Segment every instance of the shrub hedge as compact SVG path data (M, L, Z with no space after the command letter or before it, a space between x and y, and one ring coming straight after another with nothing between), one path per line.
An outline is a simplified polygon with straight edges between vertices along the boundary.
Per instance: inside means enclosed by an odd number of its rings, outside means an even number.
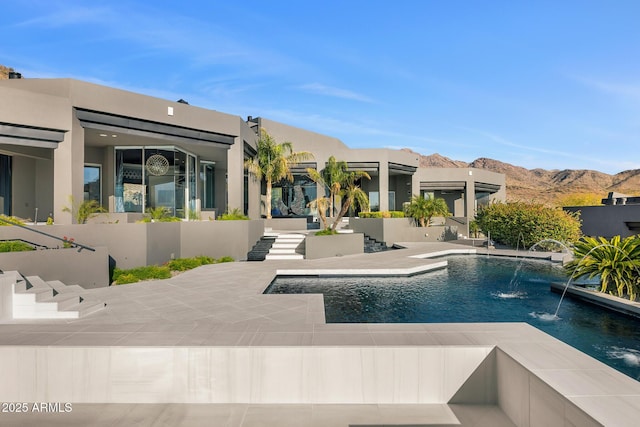
M572 243L578 240L581 234L579 214L566 212L559 208L552 208L541 204L520 202L510 202L506 203L494 203L479 209L476 219L480 228L486 236L489 232L492 239L500 243L515 247L523 245L528 248L545 239L551 239L566 243Z

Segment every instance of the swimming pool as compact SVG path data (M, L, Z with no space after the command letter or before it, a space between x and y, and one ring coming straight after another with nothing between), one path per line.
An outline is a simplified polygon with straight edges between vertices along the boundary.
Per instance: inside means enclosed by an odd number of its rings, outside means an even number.
M278 277L264 293L319 293L324 295L326 322L331 323L446 323L469 322L526 322L630 376L640 381L640 320L615 313L567 298L563 302L558 315L561 320L551 321L540 319L537 314L555 312L560 296L550 291L549 283L553 281L567 282L560 266L543 261L464 255L447 257L448 268L406 278L373 278L343 277L339 278L295 277Z

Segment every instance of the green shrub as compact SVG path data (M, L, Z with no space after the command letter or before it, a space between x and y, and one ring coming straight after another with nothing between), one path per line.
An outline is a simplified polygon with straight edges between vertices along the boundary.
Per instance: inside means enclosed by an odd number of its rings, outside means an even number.
M234 262L233 257L227 256L216 259L206 256L199 256L191 258L181 258L172 260L161 266L152 265L152 266L141 267L125 270L115 268L113 274L113 280L116 285L123 284L133 283L144 280L153 280L171 278L171 271L176 271L181 272L196 268L203 265L213 264L217 263Z
M333 235L338 234L338 232L329 228L322 230L315 233L316 236L320 236Z
M216 260L210 257L204 256L200 256L192 258L183 258L175 259L170 261L166 264L168 268L172 271L185 271L199 267L199 266L216 263Z
M515 247L523 244L526 247L530 247L539 242L546 239L551 239L566 243L571 243L577 241L581 235L579 214L570 213L558 208L547 207L541 204L520 202L511 202L507 203L494 203L479 209L476 219L479 227L486 234L490 233L492 239L500 243Z
M374 211L376 212L359 212L358 215L361 218L382 218L382 212L378 211Z
M218 220L249 220L249 217L245 215L237 208L234 209L226 212L218 217Z
M33 246L27 243L20 241L2 241L0 244L0 252L11 252L32 251L36 249Z
M404 212L400 211L378 211L374 212L361 212L357 215L361 218L404 218L405 216Z
M107 210L100 205L98 201L94 200L83 200L80 204L76 203L73 196L69 196L70 207L66 206L62 208L63 212L69 212L78 224L85 224L87 220L95 216L99 213L107 212Z
M171 273L169 267L152 265L152 266L139 267L127 270L123 270L116 268L114 270L113 279L116 284L132 283L143 280L151 280L166 279L171 277Z
M164 207L157 207L155 208L151 207L146 210L145 217L138 222L148 223L153 222L176 222L183 221L179 218L171 215L170 210Z
M25 224L25 221L19 218L2 214L0 214L0 226L10 226L14 224L23 225Z

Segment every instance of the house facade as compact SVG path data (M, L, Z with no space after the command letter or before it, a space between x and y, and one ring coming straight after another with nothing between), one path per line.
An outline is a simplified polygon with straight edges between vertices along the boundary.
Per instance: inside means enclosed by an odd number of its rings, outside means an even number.
M243 163L254 155L259 129L263 128L279 142L291 141L295 151L310 151L315 159L293 167L294 183L276 183L270 208L287 216L316 216L307 203L326 191L310 180L306 173L307 166L322 170L330 156L347 162L350 169L367 171L372 180L363 180L361 186L369 196L371 210L401 210L404 203L420 192L445 198L454 216L471 217L479 203L487 203L491 200L505 200L504 175L473 169L427 169L419 167L419 160L414 153L388 149L351 149L338 139L263 118L241 117L189 105L184 101L170 101L72 79L12 79L0 81L0 213L44 221L51 215L58 224L70 224L75 219L67 209L85 200L95 200L111 213L137 219L150 208L164 208L177 217L188 219L212 217L227 210L239 209L252 218L258 218L266 213L267 206L260 183L250 177Z

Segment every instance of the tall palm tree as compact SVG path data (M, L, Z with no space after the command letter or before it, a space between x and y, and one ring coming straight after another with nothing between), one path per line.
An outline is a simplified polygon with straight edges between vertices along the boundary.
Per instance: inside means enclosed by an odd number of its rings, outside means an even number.
M317 209L318 213L323 225L323 229L329 228L327 221L326 215L326 211L329 205L329 198L325 197L319 197L309 202L307 206L313 209Z
M621 297L626 294L633 302L640 291L639 275L640 269L640 236L631 236L623 239L619 236L615 236L610 240L600 237L583 237L575 244L573 260L566 264L565 268L573 279L586 276L590 278L599 276L601 288L601 292L616 294Z
M351 207L358 207L369 210L369 201L367 195L360 187L358 183L362 178L371 179L370 175L366 172L362 171L347 171L343 176L340 185L341 189L339 193L342 197L342 204L340 212L337 215L332 226L332 230L335 231L338 224Z
M433 198L429 196L425 198L423 195L414 195L408 205L405 207L405 214L417 220L421 227L429 227L432 217L437 216L442 216L446 217L451 215L445 200L441 198Z
M329 216L334 216L335 214L334 205L336 196L340 191L342 183L346 175L348 167L346 162L342 161L337 161L334 156L330 156L325 167L319 173L316 169L310 168L307 169L307 173L312 180L324 188L329 190L329 195L328 199L329 205Z
M245 161L245 166L251 174L260 180L264 178L266 182L267 216L268 219L272 218L271 210L272 186L274 182L278 182L285 179L293 183L293 176L290 170L291 166L302 161L313 159L313 154L307 151L297 152L293 152L292 142L285 142L279 143L263 129L261 129L261 135L257 143L257 153L255 157Z

